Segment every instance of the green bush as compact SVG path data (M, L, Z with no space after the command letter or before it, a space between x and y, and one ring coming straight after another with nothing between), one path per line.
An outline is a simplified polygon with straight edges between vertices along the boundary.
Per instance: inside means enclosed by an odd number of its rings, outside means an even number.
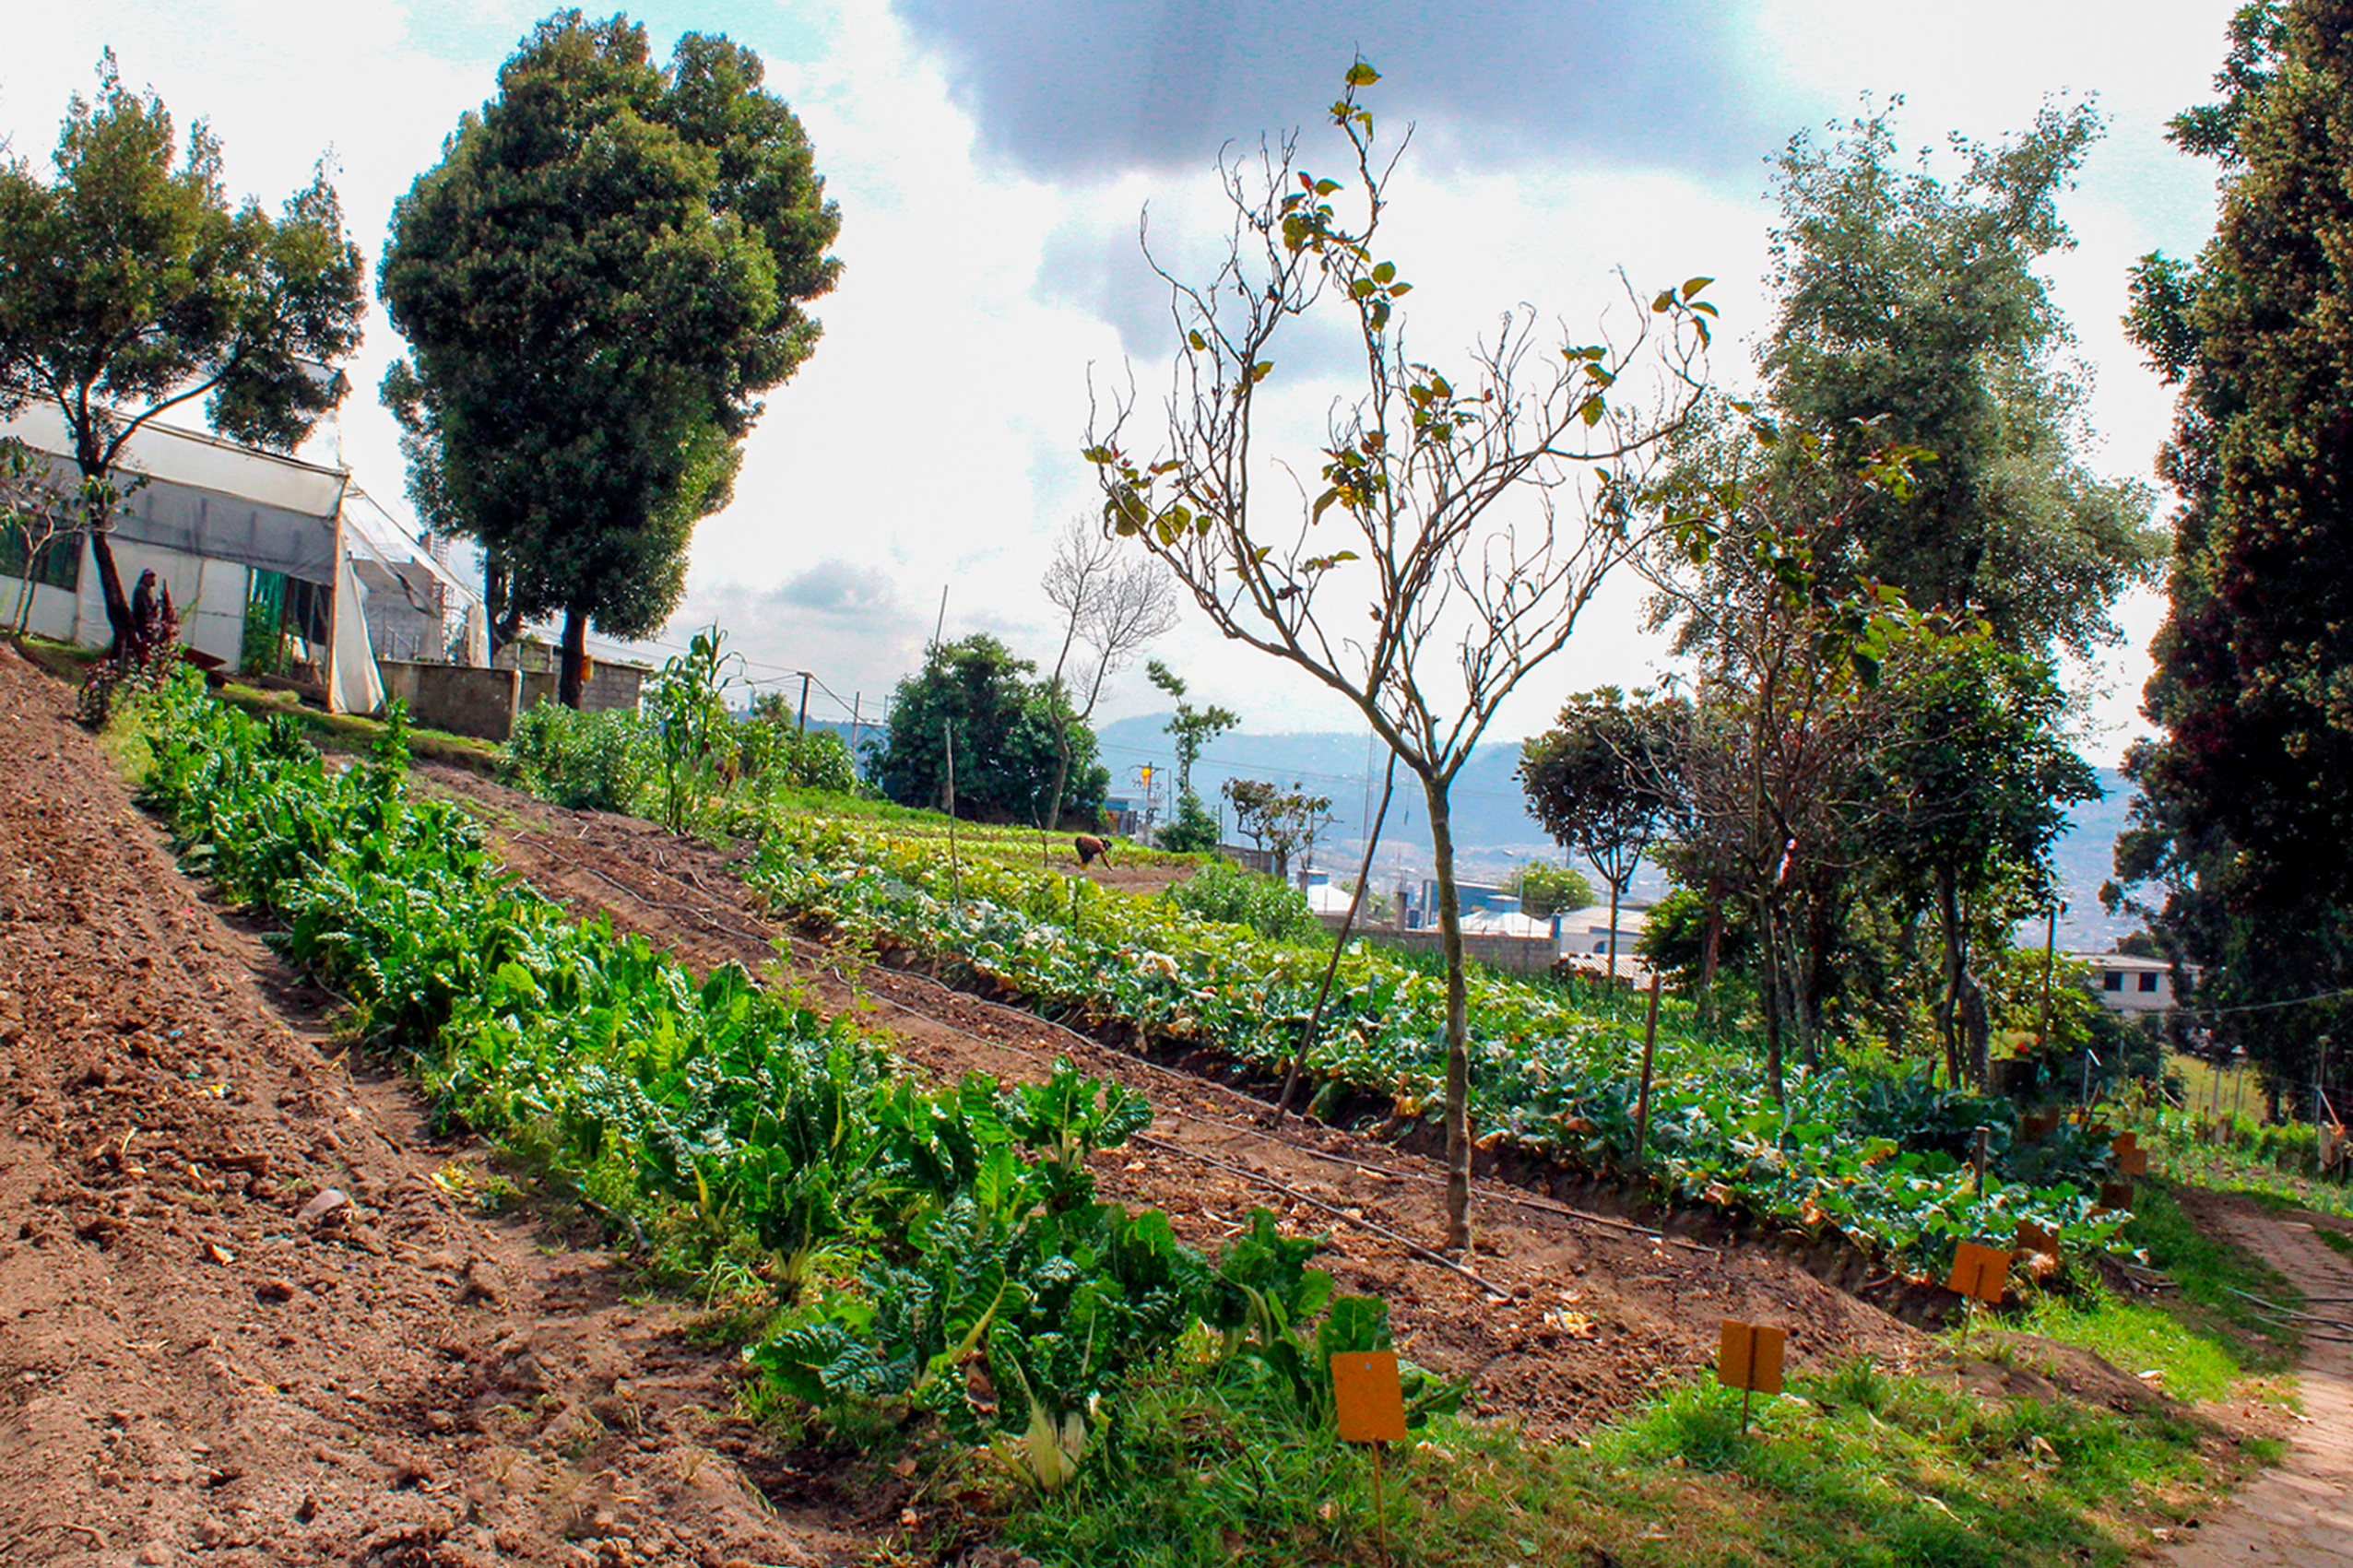
M1325 941L1328 936L1303 892L1286 882L1221 859L1208 864L1191 878L1170 887L1163 895L1165 901L1203 918L1247 926L1275 940L1306 943Z
M1197 794L1188 792L1183 796L1176 818L1157 831L1157 845L1162 849L1178 853L1208 853L1217 849L1221 831L1216 819L1209 814Z
M1523 913L1532 918L1546 919L1555 914L1584 909L1596 903L1595 891L1589 878L1576 868L1532 860L1514 872L1507 886L1519 894Z
M857 793L857 781L850 752L839 735L829 729L802 732L790 724L757 716L742 726L741 768L744 778L755 782L763 794L778 789L813 790L845 795Z
M517 717L513 735L500 756L505 774L526 792L570 808L643 814L649 803L650 785L658 769L658 749L653 730L638 714L624 713L579 713L543 700Z

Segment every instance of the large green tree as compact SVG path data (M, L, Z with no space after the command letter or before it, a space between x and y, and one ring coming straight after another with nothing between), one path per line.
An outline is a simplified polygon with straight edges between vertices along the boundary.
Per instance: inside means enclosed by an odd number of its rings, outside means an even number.
M577 705L580 654L587 627L624 638L653 633L676 606L693 524L726 503L761 393L784 382L816 348L820 325L804 306L834 287L840 265L826 253L839 228L798 119L763 83L759 56L722 37L686 33L665 70L651 61L644 29L621 17L591 23L574 10L544 20L499 72L500 96L463 119L441 159L397 204L379 280L384 301L412 353L387 379L384 394L409 431L414 486L426 511L481 541L504 618L562 613L563 701Z
M900 804L945 808L952 796L956 815L984 820L1041 822L1058 775L1066 779L1065 810L1090 820L1101 812L1110 783L1091 728L1069 710L1067 698L1054 683L1031 680L1036 667L992 637L979 634L932 648L922 671L901 681L893 696L885 739L873 759L874 774L884 794ZM1070 758L1064 774L1063 747Z
M1713 803L1692 821L1719 841L1680 859L1712 888L1746 888L1761 938L1768 1027L1780 1006L1809 1030L1847 972L1883 971L1870 931L1894 914L1908 955L1912 925L1933 913L1944 934L1940 1010L1950 1045L1957 1012L1980 989L1966 971L1968 918L2015 875L2030 883L2058 804L2036 790L2075 791L2055 692L2043 684L2054 649L2087 657L2118 636L2111 607L2123 589L2152 575L2162 547L2144 486L2100 477L2084 464L2086 382L2040 267L2072 242L2057 204L2099 129L2091 109L2049 105L2024 133L1992 145L1955 139L1942 162L1904 158L1886 113L1856 119L1825 140L1796 136L1777 161L1773 328L1758 358L1765 383L1757 408L1718 418L1682 454L1689 474L1733 493L1726 543L1697 569L1671 560L1660 608L1700 668L1706 763L1693 774ZM1907 656L1882 667L1872 649L1853 684L1813 645L1873 621L1911 626Z
M1874 708L1875 744L1868 753L1860 791L1873 805L1858 831L1858 850L1901 908L1932 910L1942 939L1943 963L1935 1011L1950 1082L1987 1079L1989 1035L1964 1021L1982 1015L1981 981L1971 972L1971 933L1988 925L1998 931L2051 897L2050 844L2065 829L2067 806L2100 796L2094 771L2069 747L2064 725L2066 704L2050 661L2004 651L1983 634L1947 639L1914 634L1892 650Z
M2177 117L2172 137L2187 150L2217 158L2227 171L2217 232L2193 267L2152 255L2136 269L2133 331L2159 370L2181 387L2176 430L2160 466L2180 494L2167 619L2158 639L2145 710L2164 734L2129 755L2126 769L2141 791L2117 855L2121 878L2161 890L2152 913L2175 952L2216 967L2203 991L2213 1005L2295 1003L2353 976L2353 386L2345 370L2353 354L2353 6L2303 1L2241 8L2218 86L2224 100ZM2304 1079L2340 1006L2294 1005L2211 1015L2216 1027L2260 1056L2275 1082Z
M214 429L245 442L290 451L340 395L341 379L325 371L358 347L364 305L361 256L347 237L325 166L272 218L251 198L233 206L221 182L221 147L202 121L191 127L183 150L161 100L124 88L111 52L102 59L95 98L73 98L46 180L22 157L0 163L0 416L39 399L61 409L82 480L82 525L89 532L109 620L119 640L132 619L107 533L117 465L127 443L149 422L183 405L198 403Z
M1760 359L1772 410L1786 422L1828 435L1835 473L1889 445L1919 451L1910 486L1867 496L1850 524L1855 575L1898 587L1915 608L1987 622L2004 647L2039 653L2054 642L2081 655L2117 637L2110 608L2119 593L2151 575L2163 549L2145 487L2100 479L2080 463L2086 376L2065 358L2071 336L2038 265L2073 244L2056 204L2099 127L2089 106L2046 107L2028 132L1994 146L1954 141L1958 171L1945 179L1904 161L1886 115L1859 119L1826 146L1804 135L1792 139L1776 166L1782 217L1772 243L1778 314Z

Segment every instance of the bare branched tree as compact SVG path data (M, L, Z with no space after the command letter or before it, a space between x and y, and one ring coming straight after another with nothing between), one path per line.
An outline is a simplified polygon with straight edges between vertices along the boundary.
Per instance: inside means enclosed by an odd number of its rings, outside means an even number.
M1178 619L1175 588L1167 570L1157 560L1135 558L1082 516L1071 520L1041 582L1049 601L1063 614L1064 633L1048 684L1058 765L1048 808L1039 826L1049 832L1058 825L1072 759L1071 726L1089 723L1106 679L1126 665L1142 645L1171 629Z
M1138 403L1132 392L1096 406L1089 433L1111 529L1165 561L1223 634L1292 664L1349 701L1423 786L1434 846L1448 978L1445 1117L1448 1164L1447 1245L1469 1249L1468 1033L1460 925L1448 804L1450 787L1507 694L1568 640L1579 613L1610 572L1670 525L1641 502L1646 464L1699 398L1711 307L1698 299L1705 278L1634 303L1630 342L1555 343L1528 307L1507 312L1455 377L1409 356L1396 308L1412 286L1373 251L1397 155L1378 155L1373 120L1356 98L1378 75L1359 61L1329 119L1346 142L1346 177L1319 178L1297 167L1295 135L1219 164L1235 220L1224 260L1206 283L1186 283L1145 252L1169 289L1178 344L1160 452L1131 457L1121 446ZM1313 497L1293 477L1259 505L1263 462L1252 444L1276 367L1272 348L1292 323L1326 305L1350 322L1358 391L1331 407Z

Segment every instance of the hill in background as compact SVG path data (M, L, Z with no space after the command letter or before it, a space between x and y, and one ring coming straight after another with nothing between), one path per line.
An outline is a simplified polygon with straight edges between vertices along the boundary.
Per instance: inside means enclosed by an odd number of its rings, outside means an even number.
M1332 798L1331 825L1315 848L1316 866L1337 875L1353 875L1361 861L1363 834L1378 801L1386 752L1362 734L1317 732L1276 735L1227 734L1204 750L1194 772L1194 785L1212 812L1224 808L1219 787L1230 776L1302 786ZM1560 851L1528 812L1518 778L1519 741L1510 739L1481 747L1465 767L1449 798L1460 875L1465 880L1493 881L1531 858L1560 858ZM2104 798L2076 806L2053 854L2066 911L2058 928L2061 947L2073 950L2103 951L2134 925L2128 917L2109 915L2099 904L2099 887L2112 876L2112 843L2124 823L2131 785L2112 769L2099 769ZM1174 754L1162 715L1117 720L1098 729L1103 761L1113 771L1112 796L1140 797L1139 767L1152 763L1164 819L1173 793ZM1433 861L1426 810L1417 781L1403 773L1383 833L1376 877L1380 887L1428 876ZM1664 879L1646 864L1630 896L1647 901L1664 892Z

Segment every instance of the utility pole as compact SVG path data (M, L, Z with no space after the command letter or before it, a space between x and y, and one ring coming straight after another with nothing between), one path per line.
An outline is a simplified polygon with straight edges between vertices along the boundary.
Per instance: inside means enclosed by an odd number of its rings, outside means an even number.
M806 734L809 695L812 679L812 673L805 671L797 672L800 677L802 683L798 709L798 727L800 734Z

